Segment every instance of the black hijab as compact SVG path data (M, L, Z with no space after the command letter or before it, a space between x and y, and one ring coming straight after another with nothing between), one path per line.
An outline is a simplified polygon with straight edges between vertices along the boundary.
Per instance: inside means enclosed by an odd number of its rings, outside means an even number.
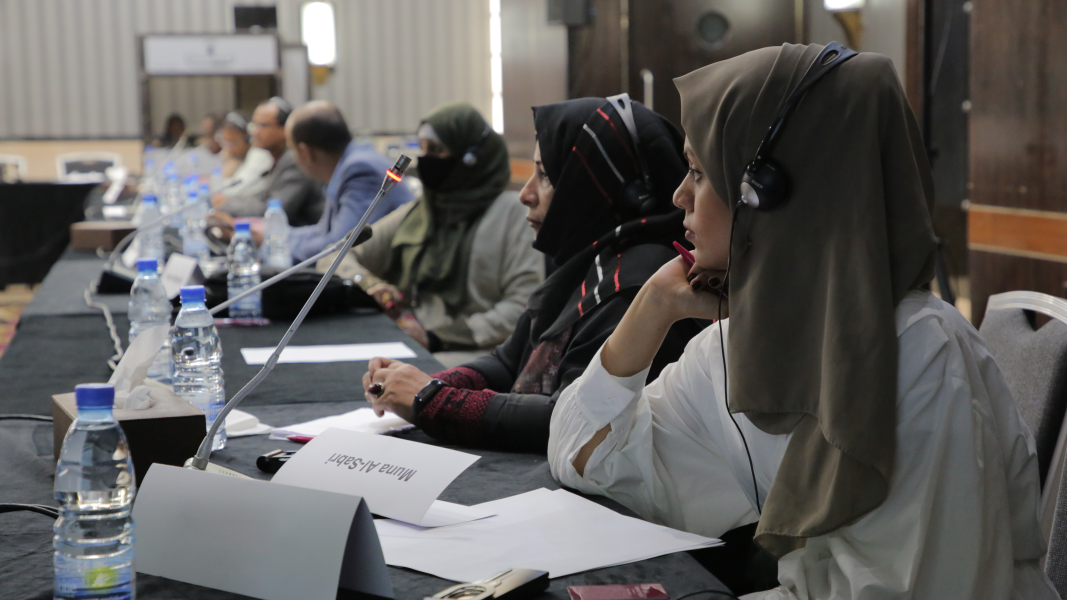
M612 295L628 288L639 287L665 262L676 254L670 244L684 240L683 211L674 207L672 197L687 171L683 150L684 136L667 120L636 102L632 104L641 155L648 165L653 200L643 213L623 200L624 186L643 177L631 137L619 114L605 98L585 98L533 108L535 125L544 170L556 191L534 245L559 266L532 295L527 306L536 315L531 331L534 343L540 338L552 336L581 318Z

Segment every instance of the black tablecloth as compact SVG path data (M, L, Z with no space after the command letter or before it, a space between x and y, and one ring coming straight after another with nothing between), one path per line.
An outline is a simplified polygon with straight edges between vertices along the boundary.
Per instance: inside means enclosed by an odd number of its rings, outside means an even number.
M50 414L50 395L70 391L76 383L105 380L111 375L105 361L113 352L101 315L39 312L24 319L7 353L0 360L0 413ZM361 398L359 381L367 363L281 364L241 407L270 425L281 426L368 406ZM52 583L51 520L31 512L0 514L0 599L50 599ZM55 503L52 492L54 470L51 423L0 420L0 502ZM440 499L467 505L503 498L542 487L557 489L544 456L473 450L482 458L447 487ZM725 588L688 554L680 553L625 565L554 579L546 598L567 599L567 585L660 582L673 597L700 590ZM440 367L430 355L408 339L382 314L352 314L307 320L292 342L296 344L350 343L404 340L419 356L410 362L429 372ZM227 396L231 396L259 369L244 364L238 348L273 345L281 338L287 323L257 328L221 328ZM275 448L297 448L289 442L269 441L265 435L231 439L227 448L213 455L213 461L254 477L267 478L253 466L256 457ZM138 574L138 597L142 599L239 598L232 594ZM450 582L406 569L389 568L397 599L418 599L449 586ZM81 261L83 270L97 263L65 257L56 268L80 272L67 263ZM419 442L436 443L419 430L403 436ZM123 340L129 327L124 315L115 317ZM66 300L43 298L39 306L65 306ZM625 509L603 498L589 498L624 513ZM61 293L61 289L44 286L39 293ZM82 293L68 286L67 293Z
M0 184L0 288L13 283L37 283L42 279L70 241L69 226L84 219L85 198L96 184L19 183L15 184Z

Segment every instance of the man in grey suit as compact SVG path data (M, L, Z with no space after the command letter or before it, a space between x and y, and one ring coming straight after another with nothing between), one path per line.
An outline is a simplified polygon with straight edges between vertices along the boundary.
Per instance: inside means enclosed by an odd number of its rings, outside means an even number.
M307 104L296 110L288 120L285 131L289 146L297 164L304 173L327 186L325 206L320 220L314 225L291 229L289 242L293 258L297 261L305 260L339 240L356 226L381 186L386 172L391 165L387 159L372 149L366 148L353 141L347 125L339 110L328 102L316 101ZM414 198L407 185L398 185L385 195L369 222L373 222Z
M253 146L264 149L271 153L275 162L266 176L267 184L266 190L250 194L218 194L211 200L218 211L234 217L264 216L268 199L275 198L281 200L291 225L298 227L317 223L322 215L324 203L321 185L301 172L295 161L292 151L288 150L286 144L285 126L292 112L291 106L282 98L274 97L256 108L249 126Z

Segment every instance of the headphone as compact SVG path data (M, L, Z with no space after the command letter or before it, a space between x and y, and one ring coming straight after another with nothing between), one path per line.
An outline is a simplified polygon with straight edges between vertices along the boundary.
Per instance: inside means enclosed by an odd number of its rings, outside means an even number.
M746 166L741 185L741 202L758 210L769 211L780 207L788 201L791 190L790 178L783 165L770 156L779 138L785 123L807 91L820 79L830 71L855 56L857 52L846 47L837 42L831 42L818 55L805 73L802 79L786 99L756 151L755 156Z
M487 122L484 126L482 134L477 141L466 150L461 160L464 165L469 168L475 166L478 162L478 153L486 140L488 139L491 129Z
M225 115L223 122L223 126L228 124L231 128L239 131L244 141L248 143L250 136L248 129L248 122L239 112L231 111Z
M627 213L642 216L650 214L655 210L656 198L652 196L653 186L647 163L642 152L632 108L630 96L626 92L606 98L619 115L631 137L641 174L641 178L624 184L621 200L622 207Z
M289 116L293 112L293 107L283 98L279 96L273 96L264 103L266 104L275 106L278 110L276 118L278 125L284 127Z

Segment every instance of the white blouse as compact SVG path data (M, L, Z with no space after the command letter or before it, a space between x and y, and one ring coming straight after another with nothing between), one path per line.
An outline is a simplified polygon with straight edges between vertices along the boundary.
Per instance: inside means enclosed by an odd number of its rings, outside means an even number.
M775 599L1055 599L1059 597L1038 564L1045 551L1037 519L1039 488L1034 440L1019 416L1005 381L977 332L957 311L928 292L915 291L902 300L896 313L899 348L897 450L889 493L885 503L853 524L814 539L779 560L779 588L744 598ZM652 522L711 537L757 520L755 492L764 502L791 436L765 434L740 413L732 421L723 400L723 362L718 324L692 339L679 361L665 368L657 380L644 387L647 371L621 379L605 372L598 352L583 375L563 393L553 412L548 454L553 475L563 485L613 498ZM594 451L581 477L571 465L580 448L609 423L612 431ZM756 479L755 487L739 428L745 435Z

